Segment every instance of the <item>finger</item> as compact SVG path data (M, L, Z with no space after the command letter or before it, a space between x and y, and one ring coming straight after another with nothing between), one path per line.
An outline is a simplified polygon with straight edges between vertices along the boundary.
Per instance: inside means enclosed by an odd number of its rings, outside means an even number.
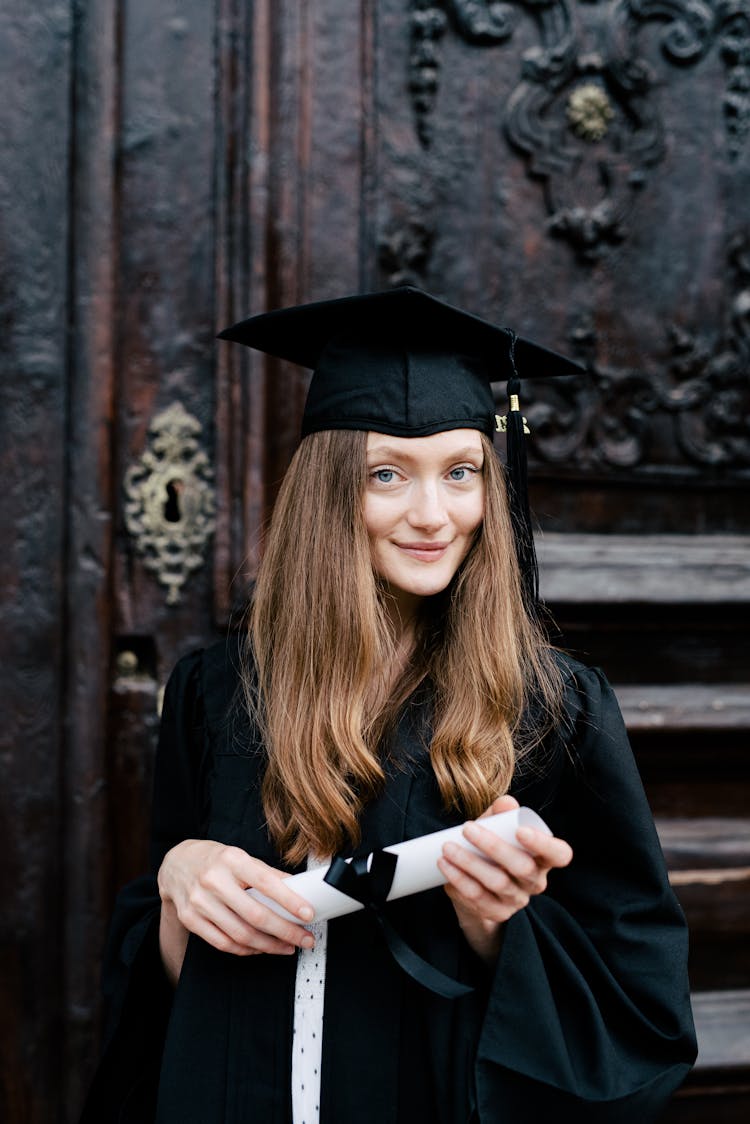
M573 857L573 850L566 841L554 836L549 836L538 830L526 827L518 828L516 835L518 840L527 851L532 854L539 864L548 869L565 867L570 863Z
M220 918L226 921L227 909L236 916L241 924L264 932L286 944L291 944L300 947L312 947L308 931L301 925L282 917L247 894L242 881L238 882L236 874L226 863L214 864L201 875L189 896L188 903L202 915L216 921Z
M314 942L308 930L302 925L288 920L251 896L234 884L228 889L225 899L226 905L237 914L240 919L252 929L261 931L285 943L293 944L301 948L313 947ZM273 897L269 892L268 897Z
M266 928L268 910L260 910L260 924L256 925L249 923L223 903L210 898L206 903L206 919L215 925L235 943L244 947L265 952L277 952L290 947L312 948L315 940L310 933L300 926L296 926L285 923L291 932L272 933Z
M543 892L546 888L546 875L531 857L518 852L518 849L506 844L510 862L499 861L495 858L478 855L459 844L447 844L443 850L449 860L483 885L489 893L499 896L515 895L518 891L527 896Z
M497 898L514 892L518 885L503 868L481 856L475 854L458 844L446 844L443 851L443 856L451 865L453 869L469 879L485 893ZM477 897L479 893L472 888L470 896Z
M493 863L498 865L512 878L532 891L537 892L541 888L538 884L540 880L540 865L536 858L519 847L502 839L494 833L483 828L477 823L470 823L465 826L463 833L468 842L477 848Z
M519 807L519 804L515 797L506 794L495 799L488 809L485 810L478 818L485 818L489 816L513 810Z
M197 918L194 926L190 926L190 931L220 951L240 956L246 956L260 953L265 951L283 955L292 955L297 951L295 946L279 942L264 948L260 947L255 947L233 940L222 928L206 918Z
M529 897L514 883L509 881L502 896L489 892L483 884L445 858L440 858L438 864L447 880L445 888L447 894L454 902L462 905L472 913L484 919L497 922L506 920L514 913L528 905Z
M535 829L519 828L516 837L521 847L509 843L476 824L467 824L464 830L464 835L471 843L507 869L520 881L524 882L535 878L534 864L537 870L546 872L553 868L567 865L572 860L572 850L567 842Z
M246 888L254 887L286 909L290 913L301 918L306 924L314 919L314 911L309 902L285 885L285 880L278 871L259 860L252 857L239 848L228 848L227 864Z

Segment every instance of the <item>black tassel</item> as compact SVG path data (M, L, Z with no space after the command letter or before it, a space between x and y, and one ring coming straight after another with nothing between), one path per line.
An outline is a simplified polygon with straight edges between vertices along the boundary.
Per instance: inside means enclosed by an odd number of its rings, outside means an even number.
M539 579L528 494L528 487L525 420L520 409L520 382L515 365L515 335L511 333L509 353L512 375L507 384L508 410L506 423L507 455L507 471L510 511L514 534L516 552L522 583L524 598L527 610L534 616L538 616L539 598Z

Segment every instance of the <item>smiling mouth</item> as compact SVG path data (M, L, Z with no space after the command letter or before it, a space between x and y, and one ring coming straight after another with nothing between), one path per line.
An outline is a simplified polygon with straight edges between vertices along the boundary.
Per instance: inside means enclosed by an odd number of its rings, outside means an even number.
M397 543L398 548L407 555L417 560L425 562L435 562L442 558L450 543Z

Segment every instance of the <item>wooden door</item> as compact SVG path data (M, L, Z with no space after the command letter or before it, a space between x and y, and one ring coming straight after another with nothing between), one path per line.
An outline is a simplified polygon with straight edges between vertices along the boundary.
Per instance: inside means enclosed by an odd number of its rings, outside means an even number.
M75 1120L98 1037L98 962L114 889L142 867L159 692L177 655L240 625L245 590L257 564L264 522L298 436L306 373L213 341L217 329L253 311L408 281L587 361L587 378L526 389L543 590L570 648L606 668L618 691L693 937L692 974L702 1038L702 1063L670 1110L672 1120L735 1120L748 1111L750 972L747 631L750 614L750 379L750 0L524 0L496 4L480 0L141 0L26 4L7 0L0 17L5 126L0 171L4 347L0 449L5 469L2 636L5 647L3 849L2 1117L11 1121Z

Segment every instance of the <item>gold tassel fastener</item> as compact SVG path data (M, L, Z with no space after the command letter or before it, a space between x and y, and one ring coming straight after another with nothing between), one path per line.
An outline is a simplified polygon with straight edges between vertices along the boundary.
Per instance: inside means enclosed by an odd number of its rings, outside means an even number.
M495 415L496 430L503 433L507 432L507 415ZM519 412L520 408L519 395L510 395L510 412ZM530 430L528 426L526 417L522 417L523 427L523 431L525 435L530 435Z

